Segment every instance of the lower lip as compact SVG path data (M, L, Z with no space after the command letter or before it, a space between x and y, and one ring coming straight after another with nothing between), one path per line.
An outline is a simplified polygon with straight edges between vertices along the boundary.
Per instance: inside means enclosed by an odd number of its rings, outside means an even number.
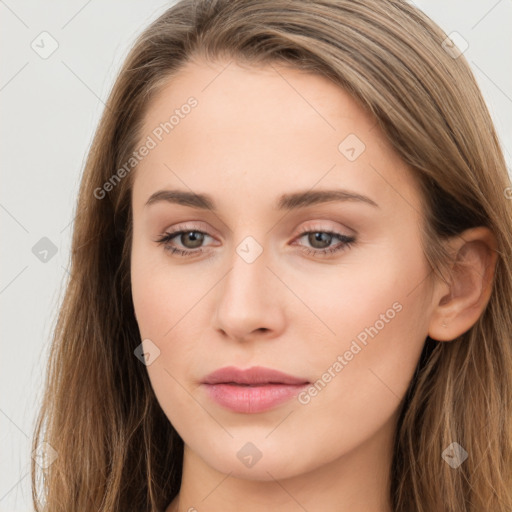
M259 413L274 408L296 396L302 390L308 386L308 384L298 385L274 384L255 386L245 386L233 384L203 384L210 397L216 402L222 406L239 413Z

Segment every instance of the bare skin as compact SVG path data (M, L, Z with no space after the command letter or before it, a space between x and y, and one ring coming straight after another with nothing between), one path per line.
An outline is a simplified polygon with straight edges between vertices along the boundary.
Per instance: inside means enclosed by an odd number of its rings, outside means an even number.
M147 339L161 352L147 368L159 404L186 444L181 489L166 511L282 511L390 512L389 474L398 409L411 379L427 335L447 343L473 326L488 302L496 246L492 234L484 228L469 230L450 244L455 255L460 250L462 264L450 285L434 278L420 246L422 199L411 171L392 149L375 122L348 94L324 78L276 65L254 69L230 61L198 62L191 63L153 99L146 116L141 142L193 95L198 102L137 166L133 192L132 294L142 341ZM254 414L235 412L212 401L200 383L211 371L230 365L245 369L259 364L326 385L317 392L294 398L270 410ZM283 193L344 189L370 198L377 206L364 201L331 201L279 212L273 205ZM145 205L151 195L164 188L211 195L217 211L160 201ZM237 455L247 445L262 457L250 467ZM155 240L179 227L185 233L162 245ZM167 251L164 246L203 253L187 257ZM328 232L356 238L349 246ZM340 251L322 256L322 248L342 247ZM187 235L204 233L202 245ZM250 264L242 255L261 253ZM301 232L324 233L318 240Z

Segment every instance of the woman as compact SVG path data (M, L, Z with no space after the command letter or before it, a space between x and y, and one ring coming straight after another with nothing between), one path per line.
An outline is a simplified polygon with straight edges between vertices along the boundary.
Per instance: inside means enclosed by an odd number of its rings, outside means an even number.
M402 0L182 1L169 9L140 36L118 76L91 149L80 190L72 246L72 272L54 336L45 396L33 445L55 450L43 472L43 504L38 504L38 464L31 467L36 510L125 511L245 510L429 511L506 511L512 509L512 354L512 214L508 173L490 116L466 61L428 17Z

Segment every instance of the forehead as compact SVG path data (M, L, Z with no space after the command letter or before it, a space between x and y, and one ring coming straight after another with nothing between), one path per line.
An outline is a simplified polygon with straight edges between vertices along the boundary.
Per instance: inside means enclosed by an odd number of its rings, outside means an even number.
M155 145L136 167L134 187L134 203L143 201L159 187L182 188L196 192L215 191L223 197L238 198L241 206L249 200L268 199L269 205L278 195L295 190L340 187L358 189L381 201L394 202L401 196L412 204L418 201L416 185L408 168L384 137L375 119L345 91L325 77L278 65L250 66L227 60L218 62L192 61L167 83L152 100L146 111L140 139L142 143L150 137Z
M160 91L149 104L145 116L144 131L149 132L185 105L190 97L196 98L199 108L194 108L192 120L182 125L194 125L194 133L200 135L206 133L239 133L242 128L246 134L265 127L269 140L292 133L296 136L311 138L314 130L321 136L339 134L339 121L343 120L348 125L352 121L353 128L359 130L361 135L375 127L377 121L368 113L344 90L324 76L310 73L276 63L257 66L230 61L211 62L194 60L186 64ZM194 121L193 117L210 120L208 125ZM175 132L187 130L183 127ZM286 132L281 129L287 127Z

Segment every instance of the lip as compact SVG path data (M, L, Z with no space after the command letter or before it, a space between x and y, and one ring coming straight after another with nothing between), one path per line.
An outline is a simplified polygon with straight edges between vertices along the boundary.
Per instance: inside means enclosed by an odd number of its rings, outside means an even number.
M310 383L307 379L297 377L269 368L258 366L254 366L247 369L240 369L233 366L229 366L218 369L207 376L203 381L204 384L227 384L231 383L248 385L267 384L280 384L297 385Z
M273 369L257 366L245 370L231 366L219 369L208 375L201 384L211 399L220 405L236 412L245 413L258 413L274 408L295 396L310 383L307 379L293 376Z

